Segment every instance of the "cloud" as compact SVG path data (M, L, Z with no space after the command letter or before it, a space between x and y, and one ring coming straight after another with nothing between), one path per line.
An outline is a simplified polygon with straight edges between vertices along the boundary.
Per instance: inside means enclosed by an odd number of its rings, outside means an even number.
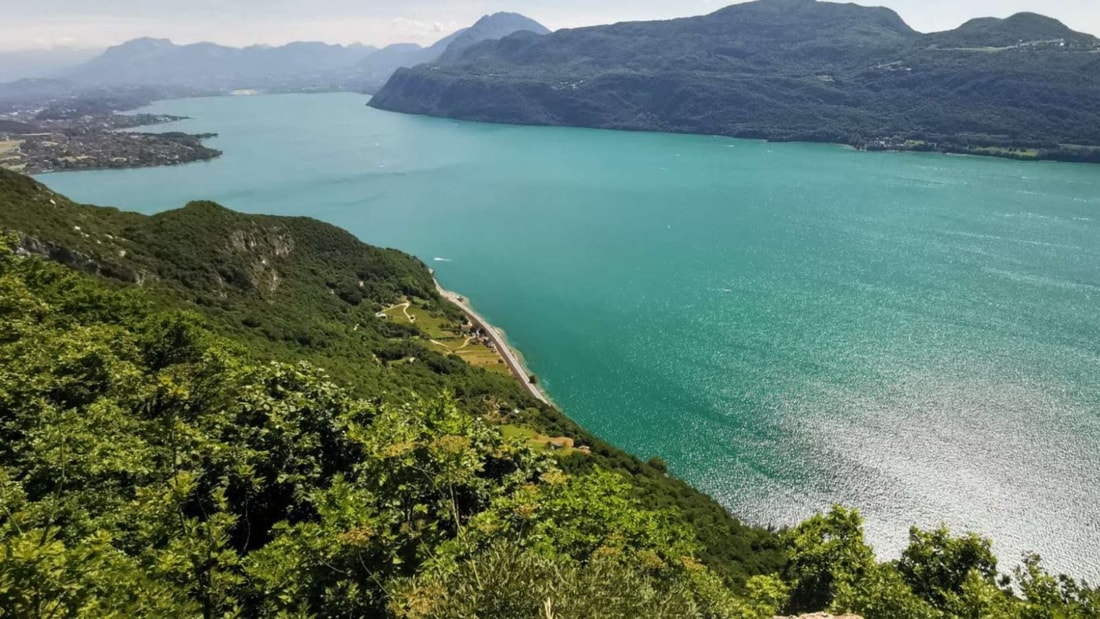
M444 25L440 22L430 22L400 17L392 20L391 23L392 30L389 34L404 41L416 42L420 42L427 37L433 37L438 38L438 34L444 30Z

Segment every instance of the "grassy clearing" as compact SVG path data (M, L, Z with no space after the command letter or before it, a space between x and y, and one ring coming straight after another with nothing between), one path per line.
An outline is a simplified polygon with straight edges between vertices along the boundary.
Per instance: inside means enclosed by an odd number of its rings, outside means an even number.
M405 313L405 303L409 303L407 299L402 299L402 303L383 310L378 314L384 315L388 318L395 321L405 323L411 322L407 317Z
M472 365L506 375L511 374L501 356L487 346L464 332L461 324L425 307L423 301L418 299L402 299L401 304L386 309L379 313L386 315L388 319L407 324L414 324L431 344L441 352L457 355Z
M563 437L551 437L540 434L530 428L509 424L498 427L505 439L526 441L531 448L541 451L551 451L565 455L570 455L584 452L571 446L572 441ZM562 447L554 447L555 442Z

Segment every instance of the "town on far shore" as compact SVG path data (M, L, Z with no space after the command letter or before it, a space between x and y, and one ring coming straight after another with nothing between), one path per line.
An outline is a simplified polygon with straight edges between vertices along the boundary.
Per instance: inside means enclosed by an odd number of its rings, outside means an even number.
M0 167L28 174L38 174L59 171L166 166L213 159L223 154L219 150L206 146L204 142L217 134L190 134L179 132L142 132L138 128L180 121L184 117L159 114L123 114L118 112L139 108L149 103L160 93L121 94L97 93L64 97L44 96L18 98L0 103Z

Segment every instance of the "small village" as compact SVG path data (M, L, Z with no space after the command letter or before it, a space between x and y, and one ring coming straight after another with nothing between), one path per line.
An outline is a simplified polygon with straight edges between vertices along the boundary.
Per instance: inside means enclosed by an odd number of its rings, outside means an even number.
M164 166L212 159L220 155L220 151L203 146L202 141L206 136L195 136L177 133L159 134L119 132L95 132L86 134L55 133L25 136L18 140L0 138L0 144L18 142L5 153L0 154L0 165L30 174L69 170L103 169Z
M205 146L203 142L215 134L195 135L177 132L159 133L133 132L128 129L183 120L176 116L147 114L124 115L96 106L69 105L44 108L28 106L11 109L0 115L0 167L31 174L71 170L110 169L175 165L212 159L222 155L221 151Z

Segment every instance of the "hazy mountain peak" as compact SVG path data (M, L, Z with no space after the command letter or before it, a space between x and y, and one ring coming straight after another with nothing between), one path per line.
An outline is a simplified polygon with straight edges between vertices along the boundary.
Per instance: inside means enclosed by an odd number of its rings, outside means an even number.
M540 34L546 34L551 31L540 23L519 13L502 11L484 16L477 21L471 29L490 27L502 28L509 28L515 31L522 30L528 30Z
M300 85L307 87L314 83L329 84L331 74L348 71L373 52L373 48L335 45L319 42L295 42L280 46L255 45L243 49L206 42L178 46L168 39L140 38L112 47L99 56L69 72L69 76L75 81L100 85L139 85L182 86L208 90L251 88L294 88Z
M153 49L171 47L175 47L175 45L170 39L164 38L143 37L130 40L116 46L111 47L108 51L112 49L116 50L123 49L130 50L149 49Z
M550 30L538 22L520 14L507 12L498 12L481 18L472 26L459 33L446 45L441 58L446 59L452 59L460 56L463 52L477 44L485 41L501 39L517 32L527 31L540 35L550 34Z
M396 70L440 61L457 57L469 48L486 41L500 39L521 31L528 31L541 35L551 32L546 27L531 19L516 13L501 12L483 16L473 25L450 34L427 48L409 44L391 45L367 57L359 66L362 77L362 88L368 92L374 92L384 84Z

